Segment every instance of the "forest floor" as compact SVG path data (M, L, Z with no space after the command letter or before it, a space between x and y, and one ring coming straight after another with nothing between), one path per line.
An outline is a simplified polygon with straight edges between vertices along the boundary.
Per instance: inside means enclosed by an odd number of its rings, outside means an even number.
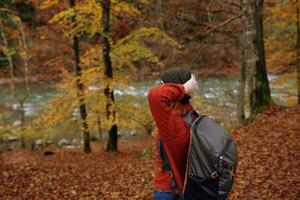
M152 199L152 178L154 174L153 143L150 138L131 141L120 140L119 153L105 153L105 143L93 142L93 153L86 155L79 149L70 149L52 148L33 150L19 150L3 153L0 174L0 199L6 200L69 199L99 199L103 200ZM300 195L300 175L299 171L300 161L300 106L289 108L272 108L263 114L259 115L254 122L243 127L235 129L232 134L238 145L239 155L239 163L234 192L231 195L231 199L262 200L296 200ZM54 155L46 156L42 154L47 150L53 151Z

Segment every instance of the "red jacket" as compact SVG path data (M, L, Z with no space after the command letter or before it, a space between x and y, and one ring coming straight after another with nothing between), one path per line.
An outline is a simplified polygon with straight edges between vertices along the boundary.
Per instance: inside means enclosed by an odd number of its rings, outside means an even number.
M164 148L167 154L171 164L172 171L180 188L182 190L185 178L185 173L187 156L189 147L190 129L188 124L179 116L174 114L172 110L176 102L180 101L183 98L185 94L183 85L179 84L165 84L151 89L148 95L148 99L151 112L158 129L159 133L159 137L163 139L164 143ZM161 170L162 161L158 159L158 153L156 153L157 159L157 169L156 174L154 180L154 188L158 190L170 190L170 178L167 172ZM186 114L188 110L192 108L191 104L186 104L184 108L182 115Z

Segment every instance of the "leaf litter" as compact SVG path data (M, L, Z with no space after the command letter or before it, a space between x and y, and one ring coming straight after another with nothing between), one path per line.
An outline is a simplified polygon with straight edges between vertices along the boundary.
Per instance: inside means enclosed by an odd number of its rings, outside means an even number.
M0 199L7 200L77 199L86 200L94 199L109 200L129 200L139 199L148 200L152 199L152 180L155 168L154 149L155 144L150 138L131 141L121 139L118 153L105 153L105 142L93 142L93 152L87 155L83 153L81 149L64 149L51 147L44 149L31 150L23 149L2 153L0 159ZM288 108L274 107L259 115L255 121L247 125L232 131L232 135L238 145L239 155L239 162L234 189L229 199L256 200L298 200L300 195L300 151L300 106ZM55 154L50 156L43 156L43 152L51 150Z

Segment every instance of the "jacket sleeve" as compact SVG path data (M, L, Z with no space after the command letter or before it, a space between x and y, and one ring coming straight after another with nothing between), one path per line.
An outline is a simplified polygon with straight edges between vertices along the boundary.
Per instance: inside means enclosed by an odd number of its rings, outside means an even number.
M150 90L148 96L148 100L150 109L152 113L154 119L162 137L165 138L167 133L172 122L172 118L176 117L172 112L173 107L175 103L175 102L179 101L183 98L185 94L183 85L179 84L163 84L165 85L158 86Z

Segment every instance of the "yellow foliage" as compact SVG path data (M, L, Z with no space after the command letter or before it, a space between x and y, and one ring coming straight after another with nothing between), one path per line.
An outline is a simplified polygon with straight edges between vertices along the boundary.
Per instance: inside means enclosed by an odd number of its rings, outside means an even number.
M118 41L115 45L115 48L119 48L117 47L120 46L130 42L130 41L134 41L139 40L142 38L148 38L161 39L165 44L169 44L173 46L178 48L182 48L183 46L179 44L176 40L173 39L164 32L154 27L151 27L147 28L142 28L138 29L127 36Z
M102 33L101 18L102 14L102 10L100 2L95 0L87 0L83 1L79 1L73 8L69 8L58 13L50 20L50 23L58 23L63 28L65 32L68 36L79 35L86 33L90 36L94 36L97 33ZM133 6L121 0L112 0L111 7L111 15L122 15L135 16L140 14L139 10L138 10ZM56 3L47 2L41 7L46 8ZM71 22L70 18L73 18L73 23ZM114 19L112 16L112 20Z
M145 99L144 98L130 95L127 95L122 97L123 101L125 101L125 103L118 103L117 106L118 115L117 119L118 125L125 128L134 129L138 130L143 129L149 134L151 134L153 127L153 121L149 108L145 103Z
M111 57L114 70L126 70L128 67L131 71L136 69L136 63L143 60L153 64L161 68L163 67L163 64L155 54L142 40L146 38L155 40L159 40L163 42L176 48L181 48L182 46L175 40L162 31L156 28L141 28L135 31L134 31L127 36L119 40L114 43L111 42L112 49L111 50ZM82 62L83 68L96 67L101 67L103 62L102 59L102 47L99 45L93 47L86 51L82 58Z
M2 51L6 57L15 55L16 52L14 48L10 48L6 46L2 45L4 46L0 46L1 53Z
M281 75L273 81L277 84L275 85L281 85L287 83L285 82L290 82L292 83L288 85L292 88L290 89L296 91L297 85L297 76L296 72L293 73L286 73Z
M3 125L1 126L0 127L0 140L7 140L8 137L13 135L12 130L11 132L12 128L12 127L8 125Z
M43 135L49 136L49 133L52 133L51 129L57 132L64 132L69 128L74 121L81 121L79 115L74 116L74 113L78 106L75 87L70 87L70 84L64 83L65 90L62 89L62 84L60 84L60 94L52 98L50 102L45 105L45 113L41 114L33 123L40 126L38 128L43 130ZM117 115L116 122L120 128L137 129L143 129L147 132L152 131L152 118L147 105L143 106L145 99L141 97L136 97L129 95L122 96L122 102L118 102L113 105ZM97 90L86 90L85 95L85 101L89 115L87 120L91 130L97 130L97 115L99 115L101 120L102 128L108 130L111 125L112 121L106 118L106 98L104 95L104 89L97 88Z
M111 5L111 13L116 15L120 15L120 13L123 17L125 15L123 14L131 16L135 16L141 13L140 12L139 10L138 10L133 6L127 3L122 0L112 0Z
M180 44L162 31L156 28L141 28L135 31L134 31L127 36L121 39L112 45L112 59L115 63L113 64L118 67L128 67L132 70L136 69L135 68L135 63L138 61L145 60L158 66L161 68L163 65L159 59L146 45L142 40L146 38L150 39L159 40L166 44L171 45L177 48L181 48Z
M10 17L14 20L13 21L17 22L21 22L21 18L20 20L19 16L15 15L13 15Z
M109 85L110 90L116 87L126 87L128 82L121 72L125 69L136 70L136 64L140 61L145 61L161 68L163 64L151 49L145 44L144 39L159 40L165 44L178 48L182 48L180 44L165 33L156 28L141 28L134 31L123 38L114 42L109 38L111 46L111 56L114 73L114 79L109 79L104 76L104 71L102 49L101 43L94 45L87 49L81 57L81 61L82 73L79 80L84 84L84 97L88 113L87 120L91 130L97 130L98 122L100 116L102 128L109 129L112 123L117 123L119 127L133 129L143 129L148 133L152 131L153 121L148 106L144 105L145 98L128 95L122 97L121 102L111 103L110 109L116 111L116 122L111 119L107 119L106 114L107 99L104 94L105 88ZM52 133L54 129L64 131L66 127L70 127L74 120L80 121L79 115L73 116L78 106L78 94L75 83L76 79L73 74L63 70L63 81L55 86L59 93L50 102L46 104L45 112L35 121L35 124L42 124L47 133ZM60 24L64 29L68 36L87 34L91 37L97 33L102 34L101 21L101 6L99 2L94 0L88 1L81 1L74 7L63 11L55 15L50 22ZM116 15L123 14L131 16L138 16L140 13L135 7L120 0L112 0L111 14ZM148 0L141 0L140 3L148 3ZM73 22L69 19L73 18Z
M44 0L40 7L41 9L45 9L53 6L59 3L59 0Z
M88 1L81 1L77 3L75 7L64 10L55 15L50 21L50 23L58 23L64 30L68 36L79 35L83 35L81 34L86 33L90 36L92 36L96 34L96 33L100 33L102 32L101 23L101 8L100 4L90 0ZM73 22L69 19L73 18Z

